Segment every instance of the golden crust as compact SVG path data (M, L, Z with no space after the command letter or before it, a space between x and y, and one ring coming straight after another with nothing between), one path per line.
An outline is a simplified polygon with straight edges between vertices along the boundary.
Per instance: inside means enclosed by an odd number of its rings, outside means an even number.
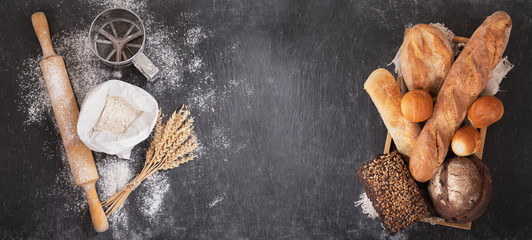
M433 176L434 172L441 164L445 158L454 133L460 126L466 115L468 108L478 96L485 87L493 69L500 60L508 41L511 28L511 19L505 12L499 11L488 17L484 22L474 33L466 46L451 68L447 77L438 95L432 116L427 121L413 149L409 165L411 173L417 181L426 182Z
M364 89L367 91L377 108L399 152L406 156L410 156L412 149L421 130L419 125L406 120L402 115L401 110L401 103L402 95L392 74L385 69L381 69L376 70L369 76L364 85Z
M400 58L401 62L401 72L405 82L409 90L420 89L429 92L432 96L436 96L447 74L451 67L454 58L451 46L445 35L436 27L424 24L418 24L411 28L405 36L402 46L401 54Z

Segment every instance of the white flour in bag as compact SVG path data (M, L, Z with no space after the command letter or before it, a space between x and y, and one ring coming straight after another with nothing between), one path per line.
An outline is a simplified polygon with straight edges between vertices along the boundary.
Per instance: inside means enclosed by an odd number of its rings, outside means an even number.
M123 97L117 96L109 96L108 94L104 108L96 124L93 129L96 131L109 131L115 134L119 134L124 133L127 129L143 112L136 109L128 102Z

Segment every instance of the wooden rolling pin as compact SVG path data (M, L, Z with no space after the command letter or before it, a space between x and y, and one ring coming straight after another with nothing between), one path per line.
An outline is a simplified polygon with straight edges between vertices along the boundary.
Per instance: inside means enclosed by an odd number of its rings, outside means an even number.
M52 46L47 19L43 12L38 12L32 15L32 23L36 34L38 38L43 51L44 58L40 63L41 68L44 78L65 149L68 157L68 161L76 184L84 189L88 200L92 220L94 228L97 232L105 232L108 228L108 222L98 197L95 186L96 182L99 178L91 150L84 145L77 134L77 125L79 110L72 89L63 58L56 54Z

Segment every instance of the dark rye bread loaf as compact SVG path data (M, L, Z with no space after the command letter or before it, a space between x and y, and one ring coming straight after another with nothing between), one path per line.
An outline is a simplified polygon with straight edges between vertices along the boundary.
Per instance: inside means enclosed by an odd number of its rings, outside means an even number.
M481 216L486 209L490 201L492 194L492 176L486 164L475 156L467 157L455 157L447 159L438 170L430 182L428 190L435 209L443 218L450 222L463 223L471 222Z
M429 215L428 206L414 180L411 176L406 165L400 155L396 150L391 153L379 155L374 159L362 165L356 172L361 183L364 187L366 194L371 201L373 206L377 212L385 228L392 234L400 231L412 224L423 217Z
M512 24L511 20L507 13L499 11L486 18L482 25L476 30L451 68L439 92L435 103L433 112L423 128L412 150L409 163L409 168L412 175L418 182L426 182L430 179L446 157L453 135L462 123L470 106L484 89L490 77L492 71L500 61L508 41Z

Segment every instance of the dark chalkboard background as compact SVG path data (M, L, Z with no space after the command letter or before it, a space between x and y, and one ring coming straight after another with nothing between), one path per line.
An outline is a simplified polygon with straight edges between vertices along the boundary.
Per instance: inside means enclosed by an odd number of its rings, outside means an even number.
M196 118L197 133L205 148L200 159L166 173L172 181L163 204L163 216L172 216L173 221L150 222L137 213L130 216L129 230L141 238L197 239L376 239L387 238L450 239L532 239L531 123L532 29L532 1L197 1L150 1L145 8L161 25L178 28L199 23L212 34L198 49L213 77L209 85L217 95L234 78L243 84L209 105L215 112L196 112L185 91L198 83L198 76L184 73L183 90L154 95L167 114L181 104L189 104ZM503 91L497 95L505 105L505 116L488 130L484 159L493 174L494 194L486 213L474 223L471 231L419 223L393 237L389 237L378 221L369 219L354 204L362 190L354 170L383 150L386 130L372 102L363 89L364 80L373 70L390 62L402 41L403 29L411 23L443 22L459 36L470 36L485 17L498 10L506 10L513 19L513 28L506 52L515 67L502 84ZM38 11L45 11L53 35L65 30L86 30L96 15L103 10L85 1L3 1L0 14L0 77L0 122L0 160L0 238L62 239L132 237L112 228L100 235L93 231L87 212L64 211L63 207L83 198L81 190L50 196L58 174L69 169L60 159L61 152L41 152L45 142L60 146L59 135L49 114L40 125L23 125L27 113L18 107L22 100L17 80L25 59L38 57L40 49L31 25L30 15ZM143 87L148 85L135 69L125 69L122 79ZM219 147L214 126L223 126L228 145ZM138 192L134 192L124 207L134 211ZM237 43L238 49L232 54L226 54L226 49ZM207 207L218 195L224 198L213 207ZM136 148L139 153L147 149L145 141ZM183 34L179 32L176 42L184 42ZM60 188L78 188L69 183Z

